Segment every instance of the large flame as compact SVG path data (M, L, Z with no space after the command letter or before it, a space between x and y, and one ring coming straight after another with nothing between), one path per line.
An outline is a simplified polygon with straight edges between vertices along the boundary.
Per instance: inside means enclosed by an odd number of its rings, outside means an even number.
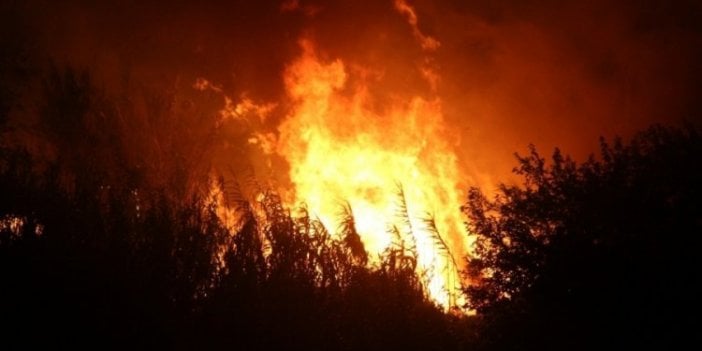
M305 203L310 213L317 216L328 228L336 228L341 203L348 202L353 210L357 230L371 255L383 252L390 244L393 236L387 231L394 226L413 236L418 254L418 269L426 275L430 296L444 307L456 306L460 282L456 261L468 250L459 207L462 199L456 157L448 140L439 99L416 96L398 99L379 109L369 94L369 83L363 74L355 74L339 59L327 62L320 60L310 41L302 41L303 54L288 67L285 73L285 89L292 102L291 113L280 126L277 150L290 164L290 178L294 185L293 201ZM397 214L406 204L405 214ZM398 198L400 191L404 193L404 198Z

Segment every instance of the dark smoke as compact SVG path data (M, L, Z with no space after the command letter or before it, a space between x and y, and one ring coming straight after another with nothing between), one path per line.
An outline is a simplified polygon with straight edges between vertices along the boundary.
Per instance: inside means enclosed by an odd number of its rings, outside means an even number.
M430 54L421 51L405 18L395 10L392 1L154 1L5 1L1 6L0 41L3 65L1 89L18 90L16 94L31 94L31 87L23 93L14 87L25 83L32 73L49 64L86 68L107 91L132 89L134 82L155 89L190 85L200 76L220 85L232 98L245 94L257 101L283 102L266 127L271 130L286 114L281 76L287 64L299 54L298 39L305 36L314 40L323 58L342 58L350 69L369 68L377 79L373 88L381 106L384 99L407 94L432 94L416 68L429 54L441 74L438 95L443 101L447 118L462 141L458 147L463 168L484 184L506 176L513 163L512 153L532 143L545 150L558 146L580 158L597 149L597 136L628 135L652 123L699 122L702 106L698 95L702 88L702 5L696 1L595 1L566 3L559 1L414 1L421 31L442 43L437 51Z

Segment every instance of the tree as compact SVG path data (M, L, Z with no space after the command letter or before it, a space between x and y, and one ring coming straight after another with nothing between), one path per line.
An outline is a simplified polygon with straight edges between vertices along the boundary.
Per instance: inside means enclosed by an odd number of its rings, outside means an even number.
M492 201L477 189L472 189L463 210L468 218L469 231L477 234L476 256L470 260L467 274L473 283L466 289L472 307L485 318L483 337L490 348L528 348L589 349L606 346L658 346L667 348L691 337L693 315L689 311L698 304L700 256L698 252L702 230L702 190L698 181L702 178L702 138L692 126L682 129L654 126L634 137L626 146L619 138L611 146L601 139L601 158L590 157L586 163L578 164L556 149L549 164L532 145L530 156L517 156L519 164L515 172L526 180L521 186L502 185Z

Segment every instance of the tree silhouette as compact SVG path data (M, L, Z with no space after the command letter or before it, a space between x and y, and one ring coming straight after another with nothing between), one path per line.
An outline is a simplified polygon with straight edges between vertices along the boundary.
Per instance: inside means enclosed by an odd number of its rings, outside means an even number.
M470 303L485 319L483 340L489 348L508 349L592 349L604 347L652 347L669 348L694 338L693 318L689 311L698 306L700 256L698 252L702 224L700 180L702 176L702 140L694 128L677 129L655 126L635 136L626 146L618 138L611 147L602 139L600 159L592 158L579 165L556 149L549 164L532 146L530 156L518 157L519 165L514 171L526 179L522 186L502 185L494 199L487 199L478 189L471 189L467 204L462 208L468 217L470 231L478 234L476 257L470 259L468 275L473 284L467 288Z

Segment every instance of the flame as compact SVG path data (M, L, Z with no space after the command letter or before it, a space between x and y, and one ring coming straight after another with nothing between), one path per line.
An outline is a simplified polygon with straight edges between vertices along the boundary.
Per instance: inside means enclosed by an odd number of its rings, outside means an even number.
M439 48L440 42L434 38L426 35L421 32L418 26L418 18L415 11L413 7L408 4L405 0L395 0L394 3L395 9L401 14L406 17L407 20L412 29L413 34L418 41L422 49L430 51L433 51Z
M317 55L311 42L302 40L302 56L287 67L284 78L285 88L292 105L290 113L280 126L276 151L290 163L290 178L295 188L289 205L305 203L311 214L316 215L329 228L336 228L341 203L347 201L353 210L357 230L370 254L382 253L391 243L392 235L387 232L390 226L407 227L416 244L418 269L426 274L428 292L435 301L446 308L457 306L460 281L456 261L469 249L459 208L462 197L456 156L447 140L448 132L444 124L440 99L415 96L390 101L379 111L369 93L369 82L366 75L352 73L340 59L324 62ZM402 186L409 222L398 219L398 182ZM429 216L433 217L436 231L426 224Z

